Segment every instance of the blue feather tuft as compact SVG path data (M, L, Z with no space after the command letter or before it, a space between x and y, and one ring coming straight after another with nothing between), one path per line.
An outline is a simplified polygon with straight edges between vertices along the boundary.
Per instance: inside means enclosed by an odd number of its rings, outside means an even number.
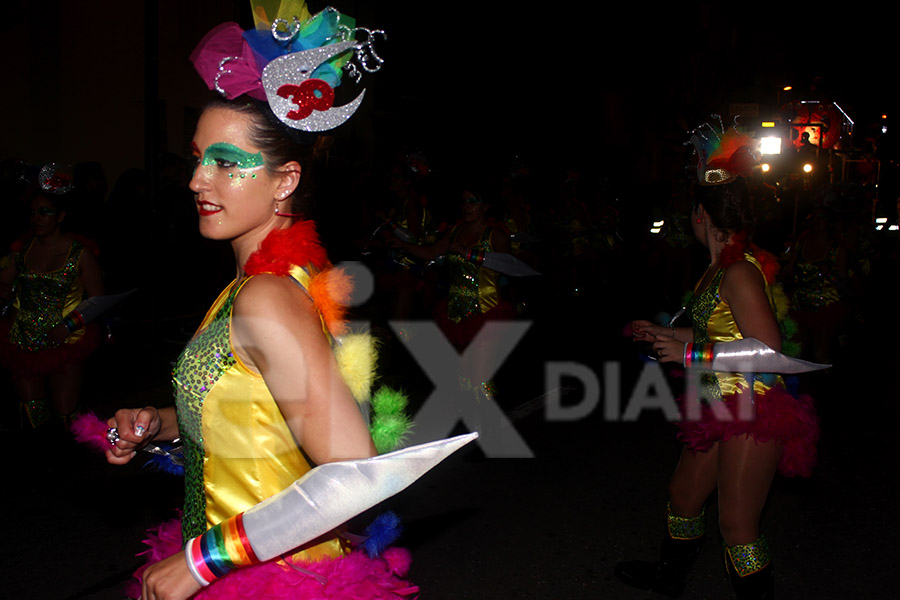
M368 555L373 558L377 557L397 539L402 531L402 526L399 517L394 513L389 511L378 516L366 529L367 538L363 544L363 548Z
M183 447L169 444L160 444L151 454L150 458L144 463L143 467L154 471L166 473L177 476L184 477L183 454Z

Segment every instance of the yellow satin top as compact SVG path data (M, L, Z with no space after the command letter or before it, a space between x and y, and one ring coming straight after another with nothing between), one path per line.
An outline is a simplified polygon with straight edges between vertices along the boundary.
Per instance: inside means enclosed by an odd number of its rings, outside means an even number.
M312 468L294 438L262 376L249 368L234 352L230 337L233 301L249 277L227 287L211 307L194 337L180 357L173 372L180 429L185 443L186 495L183 529L185 540L232 516L245 511L286 488ZM323 542L308 546L293 556L309 561L346 554L337 536Z
M727 342L744 339L736 323L728 302L720 296L720 286L726 270L720 268L705 289L698 291L699 286L702 281L697 284L690 307L695 343L714 343ZM702 392L709 395L708 399L720 399L724 396L740 393L749 390L749 385L745 377L740 373L708 372L701 375ZM762 274L767 298L774 315L775 305L773 294L763 272L761 264L750 252L744 254L744 260L754 265ZM760 379L754 379L753 389L758 394L773 387L765 384ZM780 376L775 379L780 382Z

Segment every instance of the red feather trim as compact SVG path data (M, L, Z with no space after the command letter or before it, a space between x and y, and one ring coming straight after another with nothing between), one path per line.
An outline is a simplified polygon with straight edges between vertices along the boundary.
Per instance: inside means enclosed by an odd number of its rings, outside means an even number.
M722 249L719 260L721 268L724 269L738 261L743 260L745 253L749 251L759 262L766 281L769 285L773 283L780 268L777 258L772 254L762 249L758 246L747 240L748 236L746 232L740 232L732 235L730 242Z
M69 235L75 240L81 242L85 248L89 250L94 256L100 256L100 249L96 242L91 239L79 234L70 233ZM11 243L10 248L11 252L17 252L25 247L26 242L30 242L32 238L31 234L27 233Z
M263 241L259 249L250 256L243 268L248 275L254 275L266 273L282 276L288 275L292 266L296 265L303 266L310 264L317 269L323 269L328 263L326 252L321 246L314 221L300 220L287 229L272 230Z
M69 235L77 241L81 242L85 248L91 252L95 257L99 257L100 253L100 249L97 243L93 240L80 234L70 233Z

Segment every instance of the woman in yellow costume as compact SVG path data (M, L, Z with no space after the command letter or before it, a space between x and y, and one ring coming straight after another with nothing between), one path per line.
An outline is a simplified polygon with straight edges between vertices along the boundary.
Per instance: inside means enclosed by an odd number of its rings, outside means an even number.
M374 360L365 344L357 354L340 337L345 327L342 313L350 288L345 276L329 264L312 222L302 219L315 133L338 126L353 114L357 102L335 107L333 89L340 81L340 70L354 54L362 69L380 61L371 46L374 32L355 29L353 20L329 8L311 17L300 2L301 12L269 20L257 6L258 29L245 32L234 22L220 26L205 36L191 58L206 83L226 97L209 103L200 118L192 144L198 164L191 180L202 236L230 242L236 259L236 279L224 290L177 361L173 374L176 400L175 408L121 409L109 421L110 463L127 464L138 450L156 440L182 439L187 490L180 535L165 527L157 533L152 558L158 560L141 572L143 600L198 598L400 598L418 590L401 579L409 563L403 552L388 548L377 560L353 551L334 530L271 561L260 560L260 539L278 538L279 531L264 533L251 529L251 508L279 497L315 465L372 457L377 450L358 400L366 400ZM353 37L365 33L362 43Z
M754 164L753 141L733 128L719 133L711 128L696 131L692 140L700 156L698 196L691 217L695 236L709 251L710 263L687 308L693 327L666 327L642 320L632 322L634 340L652 343L660 361L682 363L685 367L700 368L695 397L686 397L679 439L686 444L670 483L666 533L658 562L630 561L617 564L616 576L629 585L675 598L683 592L686 575L700 551L705 532L704 505L712 491L718 489L719 527L725 546L725 561L739 600L773 598L773 573L768 547L760 531L760 515L777 469L786 475L808 476L814 464L818 425L810 397L796 398L787 392L773 365L747 364L753 359L743 359L741 371L764 371L749 381L733 367L726 369L716 363L738 344L755 341L763 351L755 353L798 363L781 355L782 331L777 320L773 286L777 265L775 258L749 242L748 233L752 219L750 199L744 178Z

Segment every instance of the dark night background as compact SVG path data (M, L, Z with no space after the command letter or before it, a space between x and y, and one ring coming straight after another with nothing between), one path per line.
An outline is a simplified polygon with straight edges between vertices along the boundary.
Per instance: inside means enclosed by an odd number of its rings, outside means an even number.
M434 173L433 208L454 219L456 182L474 173L500 174L516 160L529 167L534 218L552 221L559 183L566 172L578 171L587 203L601 202L618 213L618 250L582 263L551 264L553 233L542 241L544 279L515 289L534 325L499 375L500 401L535 454L534 459L491 459L476 448L461 454L388 503L407 524L401 543L414 552L411 579L422 586L422 598L646 599L612 579L612 567L622 558L652 558L661 532L667 480L679 453L672 426L655 414L630 423L604 420L601 410L575 423L549 423L526 402L546 391L542 370L548 361L576 361L600 375L608 361L620 362L623 404L643 364L621 330L627 321L673 310L706 264L698 245L674 250L647 233L650 222L683 208L686 133L718 112L727 123L734 109L757 120L776 118L779 106L798 99L838 103L855 122L853 137L843 140L847 156L872 167L834 189L853 199L854 225L865 229L871 267L855 292L852 317L836 342L833 370L803 380L817 398L823 429L819 466L812 479L776 481L762 527L772 541L779 595L800 598L890 598L897 492L894 444L898 394L887 377L900 357L893 342L898 238L871 233L874 215L896 223L895 202L900 193L891 129L896 106L896 21L874 3L641 4L484 2L443 3L384 0L333 3L365 27L385 29L389 38L377 47L387 62L378 74L363 78L368 93L359 114L338 130L322 176L317 215L334 262L360 259L359 243L373 229L391 167L403 149L423 149ZM1 104L2 245L23 234L28 221L16 175L22 162L91 165L94 188L71 221L115 250L102 255L108 291L141 290L115 316L116 343L100 350L89 365L84 384L84 405L104 415L122 405L167 404L171 363L216 294L234 275L229 248L199 240L185 165L194 126L209 92L186 59L201 36L224 20L252 26L247 0L9 1L0 24L0 54L6 58ZM0 597L116 600L121 580L135 567L143 529L169 516L181 500L181 484L165 475L110 467L70 441L60 429L19 429L10 384L2 379L3 453L9 457L0 566ZM769 207L768 249L778 254L824 195L799 198ZM395 340L383 348L385 379L406 385L415 406L429 396L429 382ZM730 597L714 538L697 564L689 599ZM385 319L377 300L358 309L362 320ZM338 93L357 93L346 78Z

